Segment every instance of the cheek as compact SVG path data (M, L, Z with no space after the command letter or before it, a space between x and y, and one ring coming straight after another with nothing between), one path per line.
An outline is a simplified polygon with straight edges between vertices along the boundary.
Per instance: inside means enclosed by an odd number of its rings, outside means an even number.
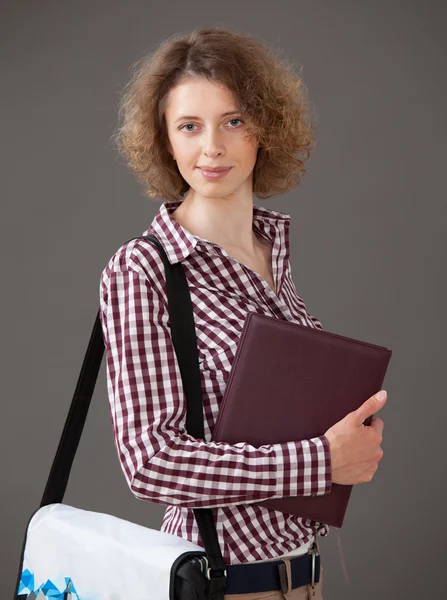
M248 166L253 167L256 162L257 156L257 145L255 145L251 143L246 143L245 141L245 145L243 149L244 163Z
M247 157L248 157L252 158L257 156L258 145L257 141L253 138L248 138L245 136L243 136L240 141L241 146Z
M175 130L170 133L170 141L174 150L177 150L178 153L184 154L190 152L193 145L194 145L188 137L184 133L180 131Z
M178 154L183 153L186 149L185 144L184 144L181 136L177 135L174 133L170 138L172 146L174 151L177 151Z

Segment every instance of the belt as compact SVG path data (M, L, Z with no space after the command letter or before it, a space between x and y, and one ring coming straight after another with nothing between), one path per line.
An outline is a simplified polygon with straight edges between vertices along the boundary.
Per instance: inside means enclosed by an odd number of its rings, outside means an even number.
M244 563L227 566L226 573L227 577L226 581L225 594L240 594L280 590L284 594L298 587L309 584L313 586L320 581L320 565L321 559L316 541L315 540L308 554L288 559L258 563ZM288 562L290 566L290 572L288 568Z

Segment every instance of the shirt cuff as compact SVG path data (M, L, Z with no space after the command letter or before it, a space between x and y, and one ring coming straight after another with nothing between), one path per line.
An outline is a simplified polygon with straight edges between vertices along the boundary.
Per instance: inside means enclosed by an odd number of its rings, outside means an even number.
M280 445L283 461L278 460L278 465L282 464L278 479L278 496L319 496L330 493L332 488L332 469L329 443L325 435L305 440L288 442Z

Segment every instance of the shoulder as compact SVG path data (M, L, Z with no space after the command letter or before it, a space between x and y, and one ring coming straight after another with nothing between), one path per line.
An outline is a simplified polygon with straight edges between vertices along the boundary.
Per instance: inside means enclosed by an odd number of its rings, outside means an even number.
M114 253L103 270L100 277L101 284L107 286L108 281L116 274L124 273L130 276L137 276L148 280L151 285L161 291L165 288L165 269L162 257L158 248L155 244L149 240L139 239L132 239L121 245Z

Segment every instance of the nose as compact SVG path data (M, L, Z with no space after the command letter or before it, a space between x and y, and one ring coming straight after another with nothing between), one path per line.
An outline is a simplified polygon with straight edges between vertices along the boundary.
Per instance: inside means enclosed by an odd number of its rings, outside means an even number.
M225 154L225 149L222 134L218 131L210 127L204 134L203 141L203 154L210 157L210 158L214 158Z

